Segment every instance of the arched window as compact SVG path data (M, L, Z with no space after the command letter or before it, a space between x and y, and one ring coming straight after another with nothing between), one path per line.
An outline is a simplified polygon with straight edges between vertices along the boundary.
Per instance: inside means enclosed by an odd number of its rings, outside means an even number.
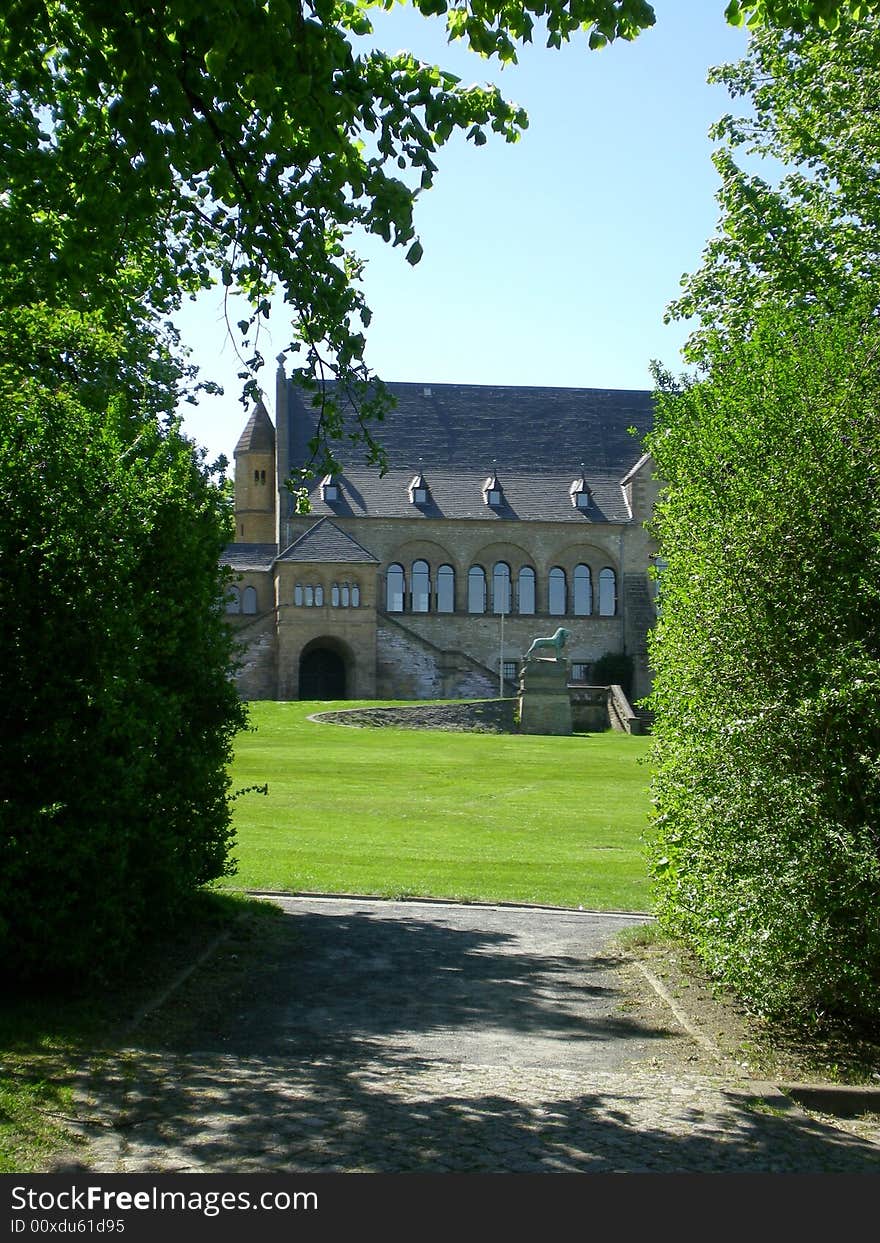
M443 613L454 613L455 603L454 597L455 591L455 575L453 566L446 564L439 567L437 573L437 611Z
M592 583L590 567L585 564L580 564L575 567L573 579L573 611L575 616L589 616L592 612Z
M242 610L244 614L257 614L257 594L256 590L252 585L244 588Z
M616 577L615 571L609 567L604 567L599 574L599 616L616 616L617 608Z
M497 562L493 568L493 613L498 614L509 614L511 610L511 573L509 565L503 562Z
M306 607L312 607L314 603L314 587L311 585L306 585L304 589L304 602Z
M338 583L334 583L331 588L331 607L339 607L340 603L340 591Z
M236 586L230 586L227 591L225 605L226 612L230 614L237 614L241 612L241 602L239 590Z
M486 613L486 574L481 566L472 566L468 573L468 612L476 614Z
M549 573L549 613L553 615L562 616L566 614L567 608L567 595L566 576L564 570L559 567L553 567Z
M303 585L297 584L294 589L294 604L297 606L302 606L304 602Z
M517 604L519 615L533 615L535 611L535 571L531 567L525 566L520 569L517 584L517 593L518 599Z
M404 612L405 577L402 565L395 563L388 567L386 579L386 607L388 612Z
M324 602L324 591L323 586L319 585L315 587L314 601L316 606L323 606Z
M412 563L411 584L411 609L413 613L427 613L430 608L430 571L428 563L423 560L417 560Z
M352 584L351 589L351 607L356 608L360 606L360 590L358 584Z
M348 583L343 583L341 587L341 606L347 609L350 605L350 595L351 597L350 586Z

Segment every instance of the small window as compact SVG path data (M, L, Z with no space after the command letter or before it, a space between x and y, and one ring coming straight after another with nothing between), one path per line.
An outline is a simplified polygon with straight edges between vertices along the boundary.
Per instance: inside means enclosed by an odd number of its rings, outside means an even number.
M349 584L345 583L341 587L340 593L341 599L341 606L347 609L350 605L350 588Z
M238 587L230 586L227 591L225 606L226 612L230 614L238 614L241 610L241 601Z
M308 584L304 589L304 599L305 607L312 607L314 604L314 587Z
M580 477L574 479L569 490L572 503L578 510L586 510L590 508L591 504L591 493L584 474L582 466Z
M485 502L489 507L496 508L500 508L503 503L503 494L501 482L497 475L497 471L494 471L485 481L483 485L483 493Z
M259 470L254 470L254 483L259 485L260 478L260 474Z
M584 564L580 564L575 567L573 582L573 611L575 616L589 616L592 612L592 583L590 567Z
M411 608L413 613L428 613L430 606L430 571L428 563L423 560L415 560L412 565L411 588Z
M498 614L509 614L511 602L511 578L510 567L506 563L498 562L493 566L493 613Z
M331 607L340 607L340 590L338 584L334 583L331 589Z
M252 585L245 588L243 593L242 610L244 614L257 614L257 594L256 590Z
M447 564L439 567L437 573L437 611L441 613L453 613L455 606L454 598L455 580L455 573L453 567Z
M405 577L402 565L396 563L389 566L386 578L386 607L388 612L404 612Z
M517 587L518 602L517 607L520 615L533 615L535 611L535 588L536 582L534 569L526 566L521 568L518 578Z
M549 573L549 613L553 615L562 616L566 614L567 608L567 595L566 576L564 570L559 567L553 567Z
M321 483L321 489L322 499L326 502L336 502L339 498L339 489L337 481L330 475L326 475Z
M294 606L303 606L304 602L304 593L302 585L297 584L294 589Z
M411 479L408 489L409 498L411 503L416 506L426 506L428 499L428 493L427 482L420 469L418 473Z
M516 661L502 661L502 675L505 680L512 682L517 679L518 669Z
M324 590L322 586L318 585L315 589L314 599L315 601L315 605L319 607L324 605Z
M486 610L486 574L481 566L471 566L468 575L468 612L474 614L483 614Z
M572 662L571 669L571 680L576 683L583 684L589 684L591 675L591 665L583 662Z
M351 589L351 607L356 608L360 606L360 590L358 584L352 584Z
M601 570L599 576L599 616L615 616L617 611L616 575L613 569L606 567Z

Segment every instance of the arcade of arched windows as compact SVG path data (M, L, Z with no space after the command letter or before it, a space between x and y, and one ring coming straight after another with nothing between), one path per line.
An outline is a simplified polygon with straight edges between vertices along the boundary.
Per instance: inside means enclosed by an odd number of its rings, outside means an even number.
M297 607L323 607L328 604L331 608L359 608L361 603L361 590L359 582L348 580L334 582L328 586L318 582L297 582L293 589L293 604Z
M475 562L466 571L460 610L469 614L506 614L529 616L545 613L551 616L612 617L618 614L618 578L616 570L607 564L580 562L569 569L552 565L543 584L534 566L499 560L485 564ZM442 563L434 569L421 557L407 565L397 561L388 566L385 576L385 610L391 613L452 613L456 611L456 570L450 563Z
M225 612L231 614L257 615L258 607L257 590L252 586L246 586L242 588L231 586L227 590L225 601Z

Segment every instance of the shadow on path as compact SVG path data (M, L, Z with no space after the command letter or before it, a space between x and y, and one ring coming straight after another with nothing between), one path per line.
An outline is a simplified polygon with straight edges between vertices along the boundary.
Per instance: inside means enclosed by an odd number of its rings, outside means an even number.
M314 899L284 902L290 913L240 993L177 1046L139 1041L138 1046L107 1062L92 1086L90 1170L244 1172L364 1171L369 1172L878 1172L878 1148L792 1111L785 1098L754 1100L747 1086L681 1065L673 1072L653 1055L682 1034L621 1015L609 939L621 922L572 913Z

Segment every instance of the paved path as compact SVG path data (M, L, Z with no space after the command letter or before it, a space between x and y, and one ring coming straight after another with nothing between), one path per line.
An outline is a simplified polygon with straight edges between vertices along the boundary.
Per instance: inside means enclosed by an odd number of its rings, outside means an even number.
M88 1168L95 1171L255 1172L869 1172L880 1171L880 1147L810 1118L778 1095L756 1100L756 1087L690 1045L673 1017L653 1026L623 1009L610 937L633 918L571 912L346 899L278 899L289 919L254 982L247 1006L182 1050L131 1047L91 1088Z

